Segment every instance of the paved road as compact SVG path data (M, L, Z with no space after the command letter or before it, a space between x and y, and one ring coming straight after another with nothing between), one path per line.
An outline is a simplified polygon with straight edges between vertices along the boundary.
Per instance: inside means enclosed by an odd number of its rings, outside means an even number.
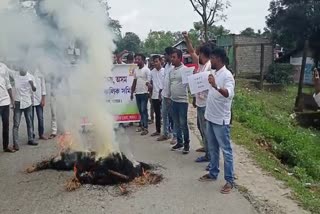
M114 197L108 192L108 188L97 188L83 187L77 191L69 193L64 191L63 185L68 178L72 175L72 172L42 171L30 175L23 173L25 167L37 161L57 153L57 148L55 142L51 141L40 142L39 147L30 147L26 145L21 146L21 150L17 153L13 154L5 154L0 151L0 213L3 214L15 213L20 214L46 214L67 213L84 214L91 213L95 214L106 213L182 213L184 214L195 213L251 214L255 212L250 204L236 191L229 195L222 195L218 192L224 183L221 176L220 180L214 183L202 183L197 180L204 172L205 165L197 164L193 162L197 155L193 150L187 157L177 152L169 152L169 144L155 142L150 136L142 137L136 134L133 128L126 129L126 134L130 136L130 140L126 145L132 152L137 160L148 162L161 164L166 169L160 169L166 179L162 183L156 186L149 186L138 190L126 197ZM25 132L25 128L21 127L21 133ZM196 138L192 136L193 143L196 142ZM26 139L25 133L21 138ZM197 147L196 143L194 144L193 149ZM46 118L50 118L46 112ZM127 142L125 138L121 142Z

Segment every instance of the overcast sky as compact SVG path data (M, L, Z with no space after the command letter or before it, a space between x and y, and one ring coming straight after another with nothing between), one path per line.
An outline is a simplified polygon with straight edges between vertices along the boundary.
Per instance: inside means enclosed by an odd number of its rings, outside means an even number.
M179 31L188 30L193 27L193 22L200 20L200 16L194 11L189 0L108 0L110 8L111 6L110 15L111 17L119 20L123 27L121 32L135 32L143 39L145 38L150 30L162 30ZM270 0L230 0L231 6L226 12L228 19L226 22L220 22L216 24L221 24L234 33L238 33L247 27L251 27L256 30L265 28L265 17L268 13L269 4Z

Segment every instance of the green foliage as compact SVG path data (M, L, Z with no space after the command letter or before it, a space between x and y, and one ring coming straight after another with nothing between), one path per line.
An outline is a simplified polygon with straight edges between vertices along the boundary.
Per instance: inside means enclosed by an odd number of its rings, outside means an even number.
M122 50L127 50L131 52L136 52L134 53L140 52L141 48L141 41L139 37L139 36L132 32L127 32L123 38L117 41L116 42L117 48L117 52L124 51Z
M275 84L279 84L286 85L292 83L293 83L293 77L294 69L292 65L291 64L287 64L281 63L283 64L273 64L269 66L269 70L266 76L266 78L267 82Z
M256 132L275 143L272 146L272 152L285 164L292 168L299 167L299 170L305 172L305 177L309 178L309 177L316 181L320 181L320 151L319 136L314 135L311 131L300 128L293 125L290 122L288 113L284 116L279 112L274 111L274 109L269 109L267 104L262 100L256 99L252 94L248 95L245 91L240 90L235 97L234 108L235 119Z
M164 49L169 46L172 46L175 42L174 36L172 32L168 31L169 32L161 31L151 31L148 35L148 36L144 43L143 52L149 54L160 54L164 53Z

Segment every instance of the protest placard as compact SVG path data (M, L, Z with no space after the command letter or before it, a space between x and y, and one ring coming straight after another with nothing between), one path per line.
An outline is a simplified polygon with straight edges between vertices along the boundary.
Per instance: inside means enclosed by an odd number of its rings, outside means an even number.
M185 69L181 71L182 73L182 83L184 84L188 84L188 77L191 75L193 75L195 68L196 67L186 67Z
M191 94L195 94L208 90L210 87L210 85L208 81L208 77L210 73L211 72L199 72L201 73L194 74L188 77L188 81Z

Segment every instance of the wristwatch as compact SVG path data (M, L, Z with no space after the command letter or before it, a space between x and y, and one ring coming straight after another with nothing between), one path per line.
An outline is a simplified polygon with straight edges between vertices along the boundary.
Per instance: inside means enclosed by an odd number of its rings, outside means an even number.
M218 91L221 89L217 84L214 88Z

